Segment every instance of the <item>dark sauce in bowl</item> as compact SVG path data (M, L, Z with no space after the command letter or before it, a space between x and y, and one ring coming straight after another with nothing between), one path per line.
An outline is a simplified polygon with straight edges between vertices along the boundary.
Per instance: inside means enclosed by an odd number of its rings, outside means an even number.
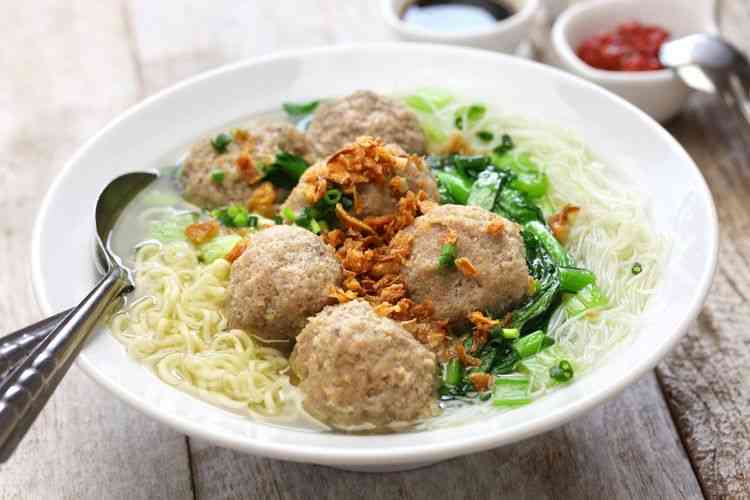
M512 16L515 12L507 5L498 1L488 0L417 0L407 3L401 14L401 19L410 24L434 31L450 33L464 32L489 27L500 21Z

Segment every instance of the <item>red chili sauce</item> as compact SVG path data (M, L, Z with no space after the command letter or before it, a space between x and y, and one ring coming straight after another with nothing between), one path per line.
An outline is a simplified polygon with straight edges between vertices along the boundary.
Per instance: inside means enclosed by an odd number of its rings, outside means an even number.
M577 56L591 66L602 70L619 71L646 71L664 69L658 58L659 48L669 38L670 33L659 26L642 24L636 21L632 21L621 24L613 31L593 36L583 41L577 49Z

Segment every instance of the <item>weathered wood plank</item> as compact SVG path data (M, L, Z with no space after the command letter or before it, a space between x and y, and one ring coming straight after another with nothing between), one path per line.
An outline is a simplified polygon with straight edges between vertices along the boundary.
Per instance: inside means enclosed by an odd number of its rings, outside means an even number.
M418 470L385 475L347 472L325 467L305 465L253 457L191 440L192 461L197 499L237 499L254 497L272 499L323 498L406 498L410 499L463 498L472 499L491 498L528 499L567 498L586 499L703 498L668 414L653 374L649 374L625 392L622 396L569 425L523 442L488 452L463 457Z
M661 395L651 374L615 401L575 423L541 437L514 446L447 462L424 470L381 476L344 472L328 468L280 462L243 455L190 440L196 493L199 498L301 498L312 497L340 498L367 497L439 498L450 496L479 498L504 495L510 498L570 497L577 498L647 498L662 495L669 498L701 498L700 490L673 427ZM327 43L388 39L388 34L378 20L377 3L320 1L287 3L267 1L250 3L218 2L204 8L200 2L186 2L177 26L172 9L165 4L135 0L130 3L131 21L147 95L179 79L232 60L269 53L274 50Z
M28 251L32 220L50 179L81 143L137 98L137 86L119 5L114 2L58 2L50 0L35 3L34 8L6 8L0 18L2 75L0 79L0 187L0 305L0 332L4 333L41 318L31 293ZM185 438L132 410L101 389L74 367L64 380L18 450L0 472L0 498L64 498L79 499L126 498L193 498Z

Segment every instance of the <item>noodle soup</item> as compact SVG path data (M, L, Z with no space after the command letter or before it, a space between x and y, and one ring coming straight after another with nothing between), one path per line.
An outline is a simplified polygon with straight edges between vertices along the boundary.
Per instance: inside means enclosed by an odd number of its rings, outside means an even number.
M134 358L149 367L160 380L224 408L273 423L318 430L331 429L352 432L391 432L454 425L526 404L583 375L634 333L636 317L644 310L658 280L667 244L651 230L641 199L624 180L618 180L570 133L431 88L393 99L366 92L325 103L295 103L226 127L171 157L178 166L165 168L160 179L127 208L111 242L122 255L130 254L136 273L136 296L112 319L111 330Z

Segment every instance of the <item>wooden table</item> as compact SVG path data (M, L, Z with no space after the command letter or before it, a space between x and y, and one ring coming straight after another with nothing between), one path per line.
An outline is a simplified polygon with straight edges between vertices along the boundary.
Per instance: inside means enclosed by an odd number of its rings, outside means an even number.
M708 98L696 95L668 129L683 143L705 174L718 204L722 241L718 274L708 302L686 338L662 364L614 400L566 426L524 442L415 471L385 475L360 474L247 456L188 438L139 414L95 385L76 368L72 369L11 461L0 469L0 498L138 499L143 498L548 498L750 498L750 176L750 135L741 135L739 122ZM389 39L374 1L149 1L39 0L31 4L8 4L0 17L0 281L0 332L8 332L41 317L29 286L29 247L32 219L52 178L79 145L124 109L176 81L224 63L288 48ZM740 47L750 50L747 26L750 8L746 0L726 0L722 28Z

